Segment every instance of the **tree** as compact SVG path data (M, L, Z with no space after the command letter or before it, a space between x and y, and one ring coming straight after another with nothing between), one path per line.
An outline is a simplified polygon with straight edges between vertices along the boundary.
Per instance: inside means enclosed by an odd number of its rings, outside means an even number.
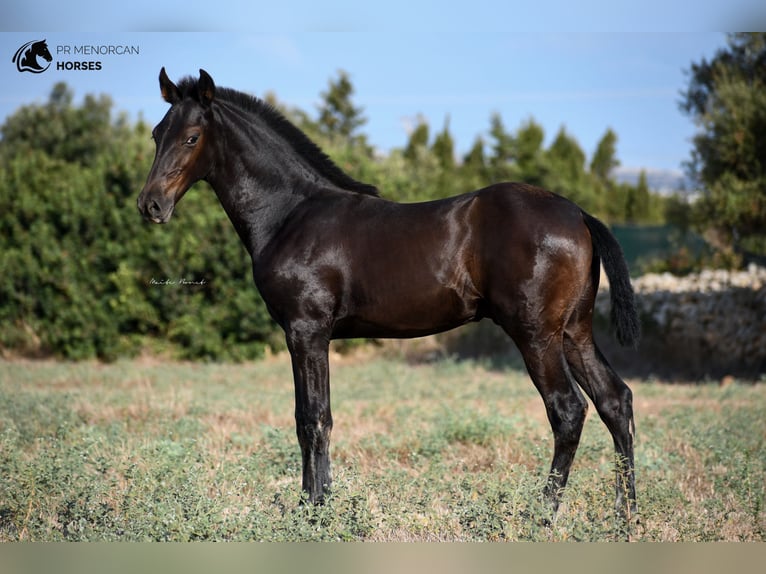
M603 182L609 182L613 169L621 165L616 155L616 148L617 136L613 130L609 128L602 137L598 144L590 165L590 172L596 177Z
M601 185L585 168L586 160L586 155L575 138L566 132L563 125L545 154L545 161L548 170L543 185L548 188L567 197L581 206L585 210L598 215L602 214L603 194L599 193Z
M645 170L641 170L637 184L634 186L630 185L626 186L625 209L625 220L630 223L637 223L644 222L649 218L650 204L650 191Z
M475 139L474 144L467 154L463 157L463 167L471 171L478 172L483 172L486 167L486 161L484 149L484 141L480 136Z
M427 147L430 136L428 124L424 117L418 115L417 120L417 124L413 131L410 133L407 145L403 153L405 158L411 161L416 162L422 153Z
M490 177L488 171L487 159L485 155L485 146L483 138L479 136L474 139L474 144L468 152L462 159L459 171L462 187L462 192L487 186L490 182Z
M585 173L585 154L577 141L567 133L563 125L559 130L554 140L546 152L546 158L554 175L559 183L556 187L556 191L565 192L567 188L572 189L582 180ZM567 194L571 197L571 193Z
M574 180L579 179L584 172L585 154L577 141L567 133L564 127L562 126L548 150L547 155L551 159L566 169L570 180Z
M46 105L31 105L23 106L8 118L0 130L2 141L0 145L0 153L7 155L23 151L40 150L52 157L66 161L73 161L83 165L92 165L94 161L105 148L114 143L113 132L116 126L112 125L110 115L112 104L111 97L104 95L99 96L87 95L81 107L73 106L73 93L65 83L58 83L53 87Z
M490 135L493 140L492 149L492 153L489 160L491 171L491 178L495 181L499 181L513 179L513 173L512 162L515 161L515 141L513 135L507 132L499 113L492 113L490 120Z
M624 216L623 201L621 201L621 195L613 176L614 169L620 165L616 152L617 134L609 127L598 143L590 163L589 177L593 185L594 195L597 200L602 216L610 221L621 220Z
M437 134L432 145L432 153L435 155L440 166L444 172L450 172L455 168L454 141L452 136L449 131L449 117L447 117L443 130Z
M680 103L681 110L693 118L698 128L691 159L687 164L688 173L700 184L703 196L697 207L697 216L702 226L716 229L733 247L766 255L766 136L766 33L737 33L728 35L728 47L719 50L710 62L703 58L699 63L692 63L689 73L689 84Z
M354 88L347 73L340 69L337 80L330 80L328 90L321 93L322 101L319 107L319 115L318 124L321 133L332 139L337 138L350 145L365 143L365 138L357 133L358 129L365 124L367 120L363 115L363 109L354 105L352 99Z
M518 170L518 178L523 181L535 185L543 185L546 172L542 162L544 134L542 126L530 118L519 128L514 139L516 163Z

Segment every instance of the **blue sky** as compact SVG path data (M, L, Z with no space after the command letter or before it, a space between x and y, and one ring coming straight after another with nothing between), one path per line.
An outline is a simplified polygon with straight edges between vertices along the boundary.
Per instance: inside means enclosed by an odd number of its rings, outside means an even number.
M698 30L625 32L629 20L664 30L643 12L618 11L598 29L587 10L612 7L592 0L558 11L545 23L560 24L545 31L535 30L535 14L515 12L510 3L476 0L460 13L443 2L389 3L385 10L373 7L364 14L357 0L329 11L310 1L297 10L295 2L267 6L249 2L233 19L227 9L234 2L222 0L211 15L194 15L171 0L147 17L144 0L131 2L131 12L105 14L101 5L96 20L73 17L78 9L87 10L89 2L80 0L47 11L38 4L4 9L2 30L16 26L22 33L3 31L0 35L1 60L0 121L22 104L45 101L54 82L67 81L79 99L86 93L109 93L117 108L154 125L168 107L159 98L157 76L162 65L173 79L205 68L218 84L260 95L272 90L281 101L313 113L328 82L341 68L349 73L356 90L355 99L369 120L364 128L371 142L383 151L406 144L408 127L421 114L435 132L447 121L460 153L467 151L477 135L486 135L491 114L498 111L510 131L531 117L544 126L548 144L562 125L576 138L589 157L605 130L611 127L618 135L618 155L623 167L681 171L683 161L689 158L694 124L678 110L679 93L688 82L684 72L692 62L711 56L726 43L724 33ZM11 58L18 47L28 41L45 38L56 61L84 59L102 61L100 71L49 70L37 75L17 72ZM139 55L76 56L57 54L57 47L91 45L138 45ZM715 3L701 3L696 14L713 18L717 13ZM180 29L172 33L133 30ZM568 32L566 22L584 32ZM672 2L667 2L665 14L672 16ZM578 19L592 27L575 25ZM693 23L703 29L704 19Z

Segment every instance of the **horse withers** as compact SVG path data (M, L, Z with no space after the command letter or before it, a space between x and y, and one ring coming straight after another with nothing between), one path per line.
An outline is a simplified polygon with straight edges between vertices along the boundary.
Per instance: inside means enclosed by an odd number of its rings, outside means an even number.
M360 337L401 338L425 336L486 318L501 326L519 348L530 376L542 398L554 436L554 454L544 493L555 511L577 449L587 410L586 393L612 436L617 457L616 509L626 519L635 515L632 393L596 347L592 332L592 318L601 262L609 279L613 324L620 343L633 346L639 338L639 323L628 271L620 246L603 224L562 196L526 184L502 183L451 198L404 205L381 198L375 187L354 180L335 165L309 138L264 101L234 90L216 87L207 72L173 83L162 68L159 90L171 107L153 131L156 156L137 205L148 221L167 224L180 198L196 180L209 182L251 257L254 282L275 321L284 329L294 375L296 429L302 455L302 486L311 502L322 503L331 486L330 457L331 412L328 349L331 339Z

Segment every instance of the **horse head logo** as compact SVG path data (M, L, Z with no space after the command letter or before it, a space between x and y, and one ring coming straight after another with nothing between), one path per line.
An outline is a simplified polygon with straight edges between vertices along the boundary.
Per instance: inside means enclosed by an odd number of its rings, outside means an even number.
M20 47L16 52L12 60L16 65L18 71L21 72L41 73L47 70L53 58L50 53L47 46L46 40L34 41L28 42ZM38 58L44 59L48 64L44 67L38 62Z

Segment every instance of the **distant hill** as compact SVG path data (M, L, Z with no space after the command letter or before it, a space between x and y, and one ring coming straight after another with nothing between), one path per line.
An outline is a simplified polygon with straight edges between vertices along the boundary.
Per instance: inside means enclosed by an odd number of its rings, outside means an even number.
M685 190L688 192L695 188L694 182L687 177L681 170L661 169L644 168L647 178L647 182L651 190L663 194L671 194L680 190ZM613 176L620 183L637 184L642 168L619 167L614 170Z

